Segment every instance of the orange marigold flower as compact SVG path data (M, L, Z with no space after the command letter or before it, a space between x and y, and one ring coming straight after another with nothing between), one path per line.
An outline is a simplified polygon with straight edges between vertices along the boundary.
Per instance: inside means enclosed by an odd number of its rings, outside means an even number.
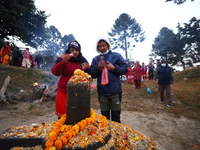
M59 139L62 141L63 145L67 144L68 140L67 139L65 136L63 136Z
M84 128L84 124L82 122L78 122L79 129L81 132Z
M57 133L53 131L49 133L49 138L50 140L55 141L57 138Z
M67 140L69 140L73 137L72 136L71 132L66 132L64 136L65 136Z
M87 118L85 119L88 125L92 124L94 121L92 118Z
M62 149L62 145L63 147L62 142L61 140L56 140L55 145L55 146L58 150Z
M71 129L70 132L71 133L72 137L76 137L76 132Z
M71 128L70 124L69 126L68 124L65 129L65 132L68 132Z
M54 142L50 140L48 140L45 144L46 147L48 148L54 145Z
M87 125L87 121L86 120L82 120L81 122L81 124L82 122L85 127Z
M60 127L56 127L52 130L58 135L60 131Z

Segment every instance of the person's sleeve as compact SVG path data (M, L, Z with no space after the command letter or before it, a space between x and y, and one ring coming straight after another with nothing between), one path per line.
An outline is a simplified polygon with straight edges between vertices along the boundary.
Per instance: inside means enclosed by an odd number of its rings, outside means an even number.
M63 63L62 58L58 58L56 64L52 67L51 71L53 75L54 74L56 76L60 76L63 72L65 68L65 64Z
M4 55L3 54L3 48L4 50L3 46L1 49L0 56Z
M172 72L172 68L170 68L170 76L171 82L173 85L173 77Z
M101 73L102 72L98 66L98 62L96 57L96 59L94 58L93 58L90 69L89 73L92 77L93 78L98 78L98 77Z
M135 72L136 68L134 67L132 71Z
M159 72L158 71L159 69L157 67L154 75L154 79L155 81Z
M7 46L7 48L8 52L12 54L11 50L9 46Z
M115 66L114 70L111 71L111 72L116 74L119 75L123 75L127 74L128 70L128 67L127 63L126 63L121 55L119 55L118 64L114 65Z

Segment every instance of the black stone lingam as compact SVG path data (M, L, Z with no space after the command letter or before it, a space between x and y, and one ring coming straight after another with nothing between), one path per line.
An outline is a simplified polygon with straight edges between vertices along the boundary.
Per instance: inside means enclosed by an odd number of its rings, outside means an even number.
M72 125L76 124L82 120L86 118L90 117L90 111L91 107L90 106L90 84L87 82L81 82L75 85L74 84L72 81L69 81L67 86L67 105L66 120L66 124L68 125Z

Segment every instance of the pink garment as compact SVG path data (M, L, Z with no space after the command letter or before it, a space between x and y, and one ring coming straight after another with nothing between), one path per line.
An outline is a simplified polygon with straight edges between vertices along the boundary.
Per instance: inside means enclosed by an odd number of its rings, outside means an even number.
M30 53L29 52L28 50L24 50L24 58L29 58Z

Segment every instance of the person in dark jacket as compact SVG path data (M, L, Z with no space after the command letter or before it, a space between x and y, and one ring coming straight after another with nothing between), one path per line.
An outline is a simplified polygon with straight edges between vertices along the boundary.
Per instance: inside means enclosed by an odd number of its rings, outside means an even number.
M42 62L43 64L43 58L41 54L39 53L40 54L36 55L35 60L36 63L37 61L37 67L39 70Z
M166 64L166 60L164 58L161 62L161 66L158 67L155 73L154 80L155 84L156 82L156 78L158 74L158 80L159 88L161 103L165 102L164 101L164 90L166 90L167 104L168 107L172 107L171 90L171 84L173 84L172 69Z
M13 57L14 57L14 66L18 66L18 64L20 60L21 55L20 51L18 47L15 48L17 49L15 49Z
M110 121L110 110L111 112L111 120L114 121L121 123L120 122L121 106L122 90L120 78L120 75L124 75L127 74L128 70L128 66L124 59L123 58L119 53L113 52L111 50L111 46L108 38L104 36L100 36L97 40L96 49L99 54L98 56L94 57L92 61L90 70L90 74L93 78L97 78L97 89L100 106L102 115L106 116ZM109 83L103 86L101 83L102 73L104 66L107 68L108 72L107 76L108 76Z
M58 89L56 97L56 111L55 113L58 117L59 119L62 115L66 114L67 100L67 83L72 76L74 75L74 71L77 69L83 70L88 73L89 71L89 65L87 60L83 57L81 52L81 48L80 44L76 41L71 41L68 46L68 48L63 55L59 56L57 59L56 64L52 67L51 72L56 76L60 76L59 80L57 84Z

